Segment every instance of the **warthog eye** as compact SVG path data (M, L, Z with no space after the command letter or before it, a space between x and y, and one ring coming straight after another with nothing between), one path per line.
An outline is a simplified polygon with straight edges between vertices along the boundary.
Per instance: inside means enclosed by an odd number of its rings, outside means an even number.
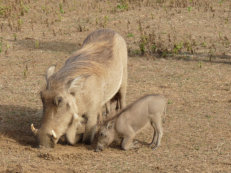
M54 103L57 107L58 106L62 103L63 99L61 96L58 96L54 98Z
M75 96L75 92L73 92L69 93L73 96Z
M103 133L100 133L99 136L104 137L102 136L107 136Z

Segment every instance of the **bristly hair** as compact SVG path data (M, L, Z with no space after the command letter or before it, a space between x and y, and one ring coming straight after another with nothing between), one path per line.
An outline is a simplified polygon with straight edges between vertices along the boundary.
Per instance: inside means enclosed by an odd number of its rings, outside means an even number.
M115 113L115 115L108 118L101 124L100 125L100 126L104 126L105 125L110 121L117 119L122 113L126 111L135 104L141 100L147 97L154 96L163 96L159 94L148 94L146 95L145 95L139 98L125 107L126 108L121 109L119 112Z
M107 65L111 62L110 61L113 56L113 50L114 40L116 32L107 29L103 29L94 32L91 34L84 40L82 48L76 52L66 61L64 66L56 73L52 76L50 78L48 82L48 86L47 89L52 88L59 88L64 86L62 85L73 79L81 75L85 76L94 75L100 76L105 74L107 70L107 68L111 68Z

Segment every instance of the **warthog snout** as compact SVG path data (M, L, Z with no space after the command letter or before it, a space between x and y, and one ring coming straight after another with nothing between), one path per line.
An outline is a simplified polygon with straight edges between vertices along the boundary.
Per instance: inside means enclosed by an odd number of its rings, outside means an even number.
M56 143L58 139L57 140L57 136L54 130L53 129L49 132L51 133L44 134L42 130L41 132L41 129L36 129L33 124L31 124L31 128L32 132L36 138L38 142L38 148L45 147L50 148L54 148L55 144Z
M102 145L98 144L96 147L95 152L98 152L103 151L104 147Z
M101 145L97 145L96 150L95 148L95 152L99 152L104 150L102 149L105 148Z

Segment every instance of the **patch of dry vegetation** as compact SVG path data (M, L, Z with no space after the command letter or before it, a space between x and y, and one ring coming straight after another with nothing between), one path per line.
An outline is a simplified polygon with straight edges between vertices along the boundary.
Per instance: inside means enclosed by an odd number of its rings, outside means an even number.
M31 0L0 0L0 9L1 33L0 52L7 55L13 46L6 41L10 34L12 39L17 41L20 31L28 32L39 33L43 36L51 35L55 37L64 35L71 36L73 32L78 32L87 33L97 28L112 28L116 30L126 37L129 47L129 53L131 56L138 55L143 55L167 57L172 56L191 57L194 55L207 57L210 61L216 57L229 58L231 41L230 34L230 28L231 2L226 0L217 1L215 0L169 0L141 0L143 1L133 0L93 1L87 0L86 1L66 0L59 1L51 0L41 1ZM39 42L35 40L34 47L37 48L40 46ZM67 16L75 16L75 18L70 18ZM8 37L3 34L7 32ZM136 15L137 11L141 15ZM82 43L77 41L79 45Z

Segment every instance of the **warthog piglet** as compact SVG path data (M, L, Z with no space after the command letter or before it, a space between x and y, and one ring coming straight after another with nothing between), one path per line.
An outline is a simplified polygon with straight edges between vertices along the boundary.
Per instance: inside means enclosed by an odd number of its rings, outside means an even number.
M99 133L98 140L96 148L96 151L102 151L105 147L110 145L114 140L122 138L122 141L121 145L122 149L126 150L130 149L134 147L133 140L136 134L142 130L149 122L154 129L154 133L152 141L150 144L151 145L153 149L159 146L160 144L163 133L162 124L162 116L164 112L165 114L166 108L166 100L164 96L158 95L149 95L142 97L122 110L118 113L112 118L106 121L104 125L100 128Z

